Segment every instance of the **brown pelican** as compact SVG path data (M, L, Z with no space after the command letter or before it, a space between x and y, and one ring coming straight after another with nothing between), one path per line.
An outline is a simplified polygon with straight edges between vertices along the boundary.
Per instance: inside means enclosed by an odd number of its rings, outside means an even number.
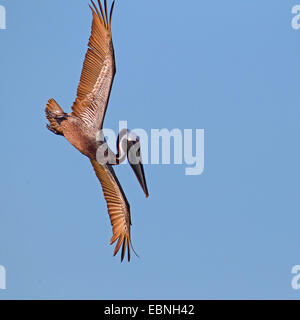
M119 134L117 142L117 152L116 156L107 145L102 132L103 123L116 70L114 51L111 33L111 22L115 1L113 1L109 15L106 0L103 7L100 0L98 1L99 8L93 1L91 7L93 18L91 34L80 80L77 92L77 97L72 107L72 112L67 115L53 98L49 100L45 110L48 121L47 128L54 133L65 137L76 149L89 158L102 187L112 225L113 233L110 244L117 242L114 252L116 256L122 244L121 262L123 261L127 247L128 255L128 261L130 261L130 252L131 242L130 231L131 221L129 204L113 169L113 165L118 165L127 157L131 166L134 171L147 198L148 192L140 152L140 142L138 137L132 132L126 129L122 130Z

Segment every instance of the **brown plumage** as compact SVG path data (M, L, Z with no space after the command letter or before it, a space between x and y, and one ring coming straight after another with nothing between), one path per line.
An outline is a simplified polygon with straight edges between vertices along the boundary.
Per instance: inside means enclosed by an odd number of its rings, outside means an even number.
M53 98L49 100L45 110L47 119L49 120L48 129L56 134L64 136L69 142L83 154L89 158L102 187L112 225L113 233L111 244L117 242L114 252L115 256L122 245L121 256L121 260L123 261L126 251L128 252L128 262L130 259L130 248L131 244L130 231L131 222L130 211L130 207L122 188L115 174L112 166L120 163L124 157L119 154L115 155L109 148L109 161L103 163L97 161L97 150L102 144L97 139L102 128L105 115L116 70L115 65L115 59L111 31L111 22L115 1L113 1L109 14L106 0L104 2L104 10L100 0L98 0L98 6L92 1L91 9L93 17L92 28L87 51L77 92L77 96L72 108L72 112L67 115ZM140 181L140 184L148 197L148 193L142 163L137 166L131 165ZM122 136L127 142L139 143L139 139L133 140L128 140L128 132L122 132Z
M117 239L118 242L115 248L114 255L116 255L119 250L122 243L123 243L122 253L122 257L124 257L127 244L128 249L128 258L130 261L130 227L131 223L130 212L130 207L128 202L116 176L111 166L106 166L100 165L96 160L90 160L93 166L96 174L98 178L101 183L104 196L106 200L109 213L113 229L113 236L110 243L111 244L115 243Z
M73 114L81 119L88 124L91 124L100 129L102 128L104 118L110 94L111 88L116 71L115 66L115 61L113 45L111 35L111 24L108 17L106 8L105 15L100 1L98 1L101 12L101 14L92 0L93 8L90 5L93 15L92 31L89 42L89 46L84 63L80 81L77 92L77 98L73 105ZM112 4L111 15L113 10L113 6ZM106 0L105 2L105 7L107 8Z

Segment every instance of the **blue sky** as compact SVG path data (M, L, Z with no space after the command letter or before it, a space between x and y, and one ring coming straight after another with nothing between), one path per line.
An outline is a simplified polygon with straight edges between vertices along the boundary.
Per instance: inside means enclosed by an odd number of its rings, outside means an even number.
M0 0L7 10L7 30L0 30L1 169L0 190L0 262L7 270L7 291L0 290L0 299L246 299L300 299L300 292L291 288L292 267L300 263L299 201L300 159L299 144L300 32L291 28L291 10L297 1L236 0L192 1L117 1L113 22L113 34L117 63L117 74L104 126L117 130L119 120L127 120L129 128L205 129L205 170L201 176L185 176L185 165L149 165L145 168L150 196L146 200L128 165L115 168L131 206L133 224L132 239L140 258L134 257L129 264L112 257L113 247L109 246L111 229L102 192L88 160L60 137L55 136L45 129L44 107L48 99L54 97L68 112L74 100L90 30L91 16L87 1L60 0L40 1Z

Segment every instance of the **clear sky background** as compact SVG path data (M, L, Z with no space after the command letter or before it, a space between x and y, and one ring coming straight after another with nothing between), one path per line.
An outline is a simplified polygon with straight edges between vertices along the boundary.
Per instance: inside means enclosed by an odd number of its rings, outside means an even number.
M185 165L147 165L145 169L150 193L150 199L145 198L128 165L115 169L131 205L133 225L131 238L140 258L133 257L130 263L120 263L120 257L112 258L113 247L109 246L111 229L101 188L88 160L63 139L45 129L44 107L49 98L54 97L68 113L74 100L90 32L91 18L88 1L60 0L0 0L7 10L7 30L0 30L0 97L1 115L0 138L1 143L0 216L0 263L7 269L7 291L0 291L0 299L16 298L97 299L220 299L300 298L300 292L291 289L292 267L300 262L300 216L299 203L300 175L299 128L300 106L300 32L291 28L291 9L298 1L227 0L203 1L117 0L113 22L113 34L117 63L117 74L104 126L118 130L118 120L128 120L129 128L205 129L205 172L199 176L185 176Z

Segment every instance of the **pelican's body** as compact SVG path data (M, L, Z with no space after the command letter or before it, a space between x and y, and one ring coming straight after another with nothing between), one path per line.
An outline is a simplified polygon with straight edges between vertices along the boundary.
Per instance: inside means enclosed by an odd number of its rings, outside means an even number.
M128 260L130 260L130 227L131 223L129 203L115 174L112 166L121 163L127 156L138 161L129 161L147 197L148 192L141 160L136 154L129 150L131 146L138 147L138 154L140 154L139 139L128 130L122 130L119 134L117 145L118 155L114 154L107 145L101 132L114 77L116 72L114 50L111 35L111 19L114 5L113 1L109 18L106 0L104 10L99 0L99 10L92 0L93 8L92 8L93 18L92 31L79 85L76 99L69 114L65 113L54 99L49 99L45 112L49 122L48 129L54 133L65 137L73 146L90 159L96 174L101 183L105 198L107 202L108 210L113 228L113 236L111 240L111 244L118 240L114 253L115 255L123 244L121 259L123 261L126 249L128 250ZM105 152L99 152L103 146L105 146Z

